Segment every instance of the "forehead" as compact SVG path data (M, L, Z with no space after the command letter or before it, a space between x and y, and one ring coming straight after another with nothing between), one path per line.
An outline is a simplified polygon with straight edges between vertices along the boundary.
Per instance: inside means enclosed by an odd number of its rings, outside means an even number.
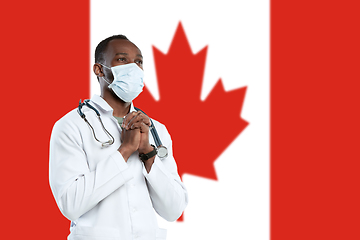
M131 42L127 40L123 39L114 39L110 41L109 42L105 52L105 58L109 57L111 58L115 56L116 54L121 53L126 53L129 55L141 55L141 52L137 46Z

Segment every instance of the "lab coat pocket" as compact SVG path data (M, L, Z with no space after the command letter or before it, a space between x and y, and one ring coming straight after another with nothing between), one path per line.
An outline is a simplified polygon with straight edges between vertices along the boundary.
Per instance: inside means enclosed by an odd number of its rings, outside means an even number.
M119 240L120 238L120 233L118 229L106 227L94 227L76 226L73 230L69 236L68 240Z
M158 228L156 232L156 240L166 240L167 231L166 229Z

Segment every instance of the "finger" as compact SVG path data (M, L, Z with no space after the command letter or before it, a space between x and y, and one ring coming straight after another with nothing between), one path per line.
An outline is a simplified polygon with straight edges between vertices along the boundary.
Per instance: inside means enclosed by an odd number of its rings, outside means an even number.
M142 118L144 123L149 126L151 126L151 122L149 117L145 114L143 112L139 111L139 115L137 115L138 118Z
M123 121L122 126L123 127L125 128L126 124L127 126L128 124L137 114L137 112L132 112L128 113L125 117Z
M151 126L151 122L149 117L143 113L141 113L138 117L142 118L145 125L146 124L147 126Z
M143 113L144 112L139 111L137 112L132 112L126 115L121 126L122 127L128 129L130 129L131 125L136 122L143 121L146 125L151 126L151 122L148 116Z
M138 115L140 115L140 113L136 113L138 114L135 114L133 118L129 120L127 124L125 124L125 128L128 129L130 129L133 124L140 122L142 122L142 118Z
M149 130L149 126L144 123L145 122L140 121L139 122L133 123L129 128L129 130L137 129L141 129L140 130L142 133L150 131Z
M131 123L131 124L127 126L128 130L139 129L141 127L142 123L143 122L134 122L136 123Z
M140 128L140 132L143 133L149 132L149 126L143 122L143 123Z
M141 112L139 112L125 125L126 129L130 129L133 124L138 122L142 122L148 126L152 125L151 124L150 120L146 115Z

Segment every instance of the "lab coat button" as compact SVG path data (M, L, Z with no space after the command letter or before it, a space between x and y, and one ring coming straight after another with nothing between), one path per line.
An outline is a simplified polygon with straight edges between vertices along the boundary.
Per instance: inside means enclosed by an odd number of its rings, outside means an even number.
M136 208L132 208L132 211L135 212L137 211Z

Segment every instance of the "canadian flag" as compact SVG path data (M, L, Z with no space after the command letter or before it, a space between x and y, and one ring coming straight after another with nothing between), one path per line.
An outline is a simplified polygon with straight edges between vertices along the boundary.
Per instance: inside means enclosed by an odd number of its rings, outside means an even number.
M65 239L69 232L69 221L63 217L57 207L48 183L48 149L51 130L55 121L77 106L78 101L99 93L98 83L92 72L94 50L98 42L111 35L124 34L140 48L144 57L145 90L134 103L152 117L167 125L173 139L175 156L181 177L189 191L189 204L179 222L169 223L159 218L159 225L168 229L168 239L239 239L249 240L360 239L359 226L360 204L360 139L360 71L359 2L354 0L326 1L243 0L239 1L132 1L109 0L49 1L40 0L2 3L2 91L2 171L0 175L2 183L2 239Z

